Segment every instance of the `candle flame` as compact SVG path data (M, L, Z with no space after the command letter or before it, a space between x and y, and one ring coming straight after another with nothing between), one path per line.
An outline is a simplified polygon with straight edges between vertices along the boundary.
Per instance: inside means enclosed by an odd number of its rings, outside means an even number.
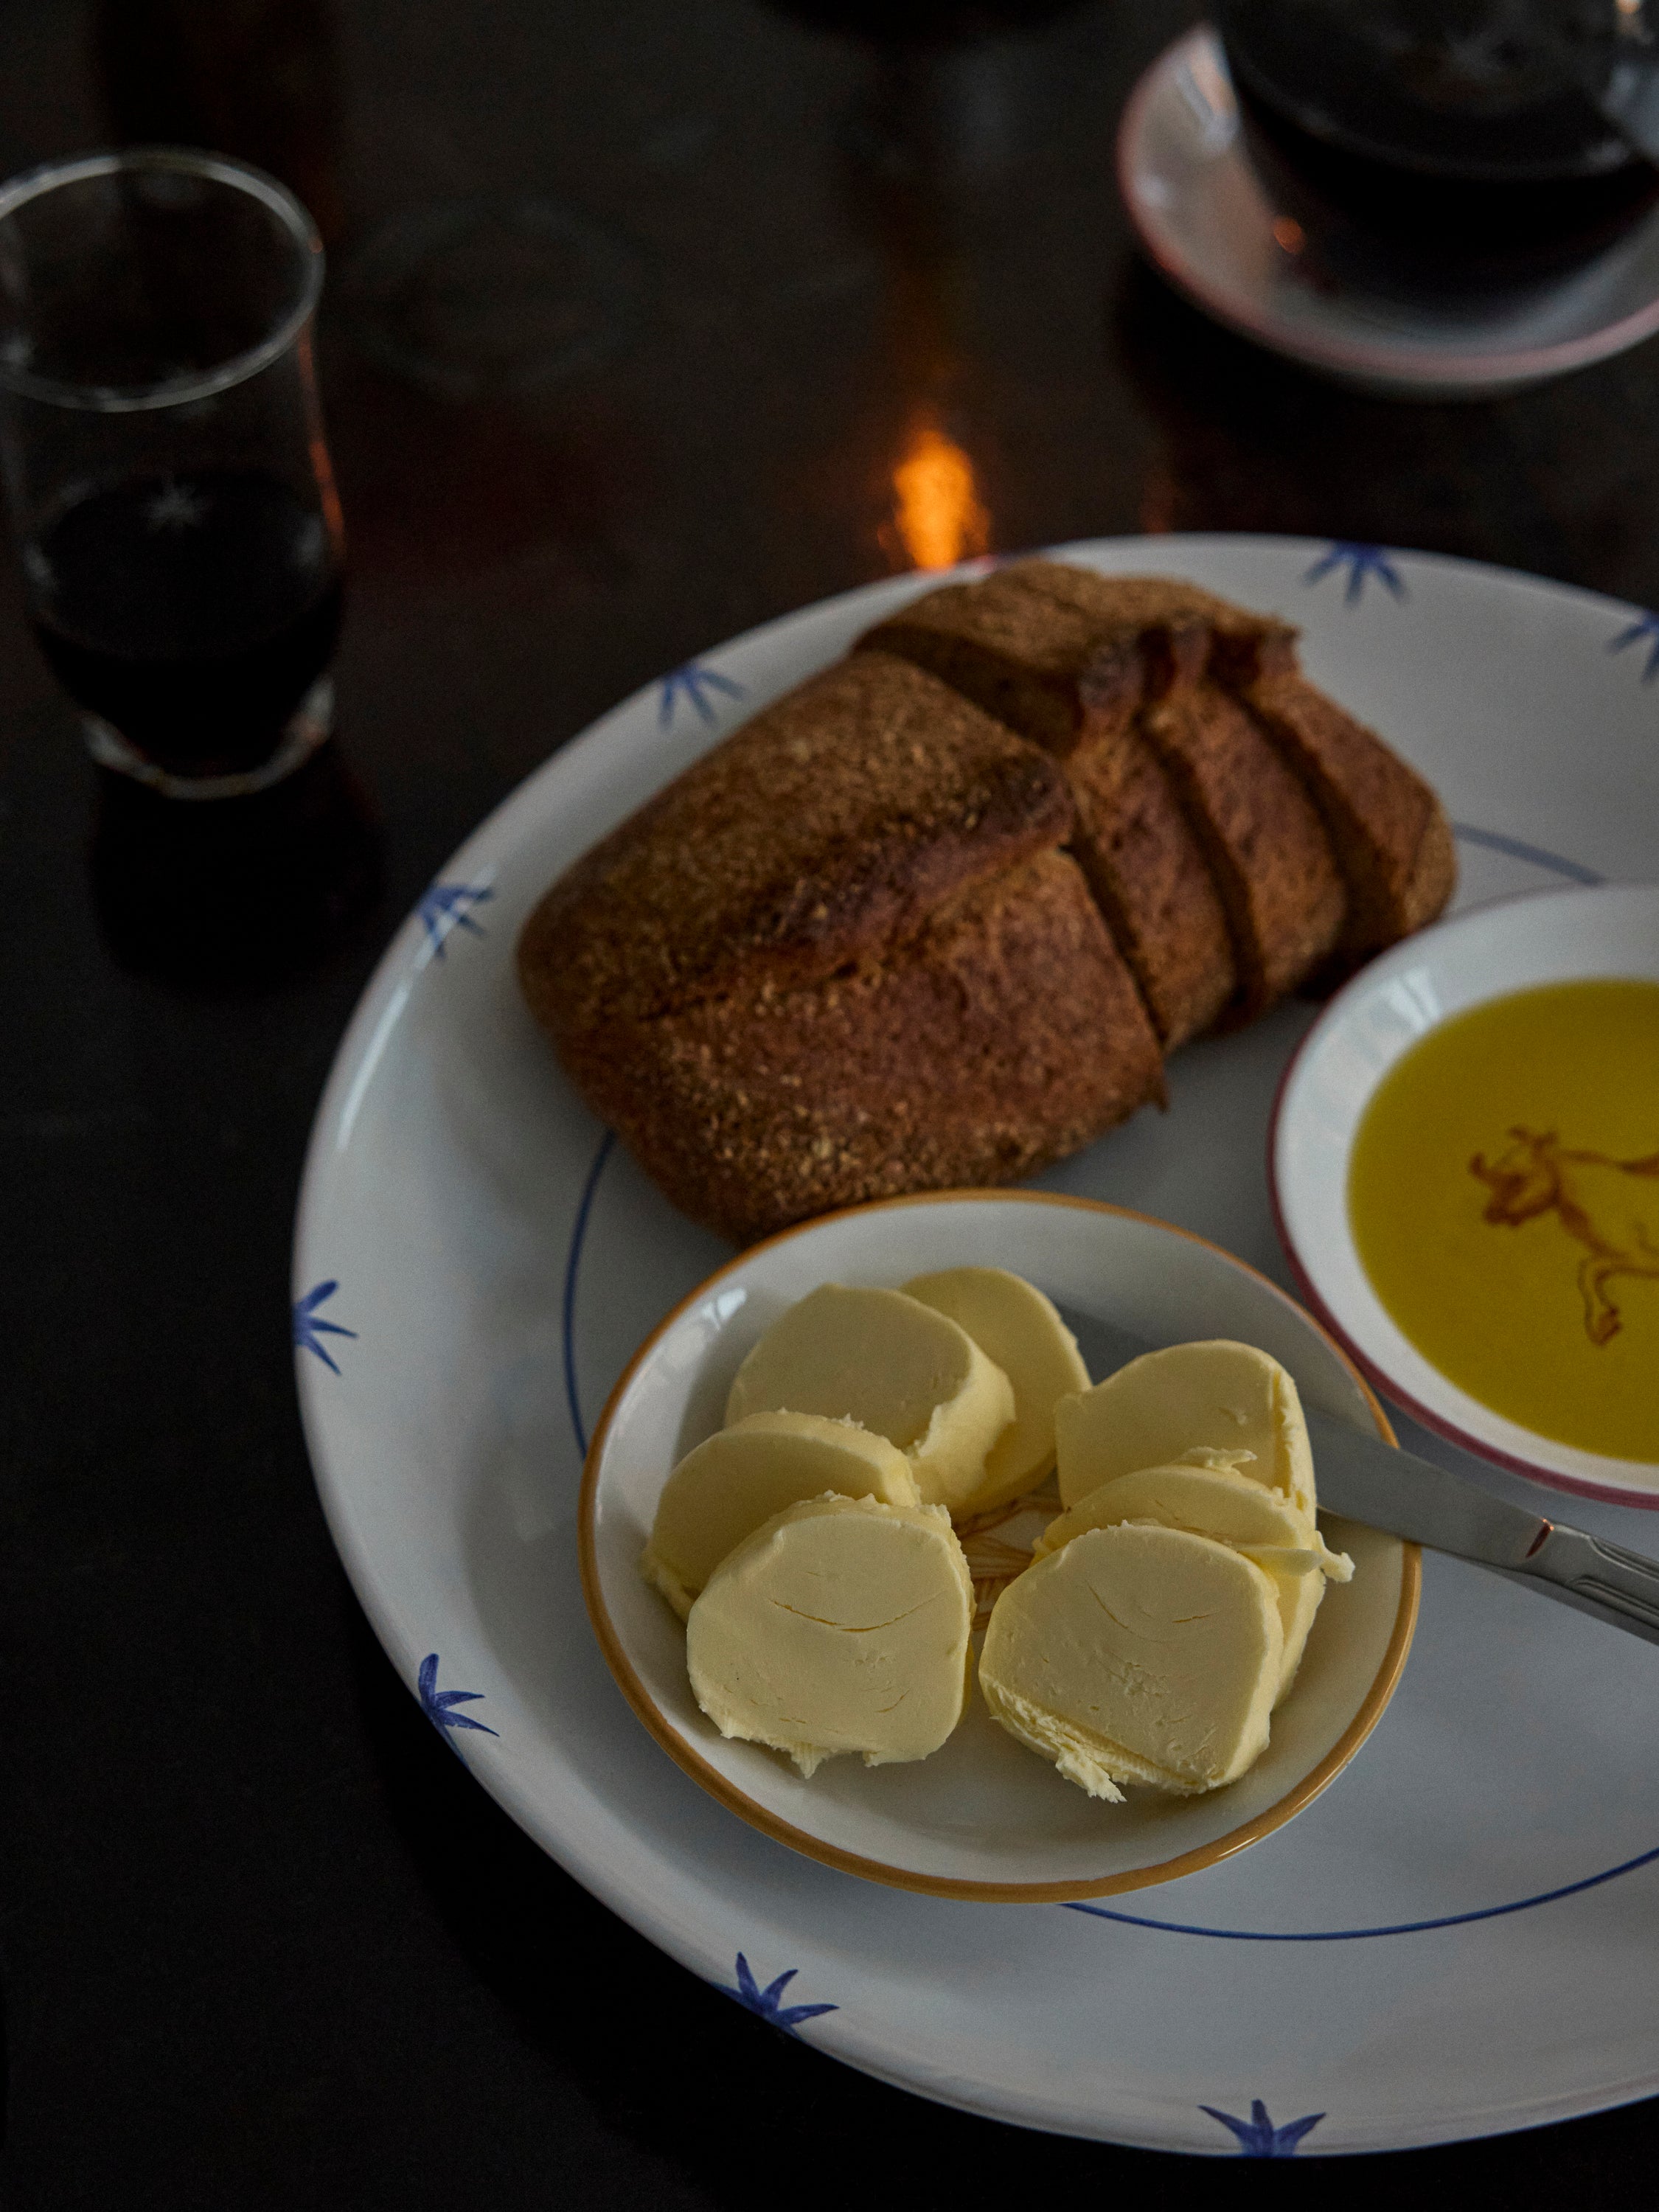
M977 495L974 467L968 453L931 420L923 420L914 429L905 453L894 470L895 526L898 538L915 568L925 570L944 569L988 550L989 518Z

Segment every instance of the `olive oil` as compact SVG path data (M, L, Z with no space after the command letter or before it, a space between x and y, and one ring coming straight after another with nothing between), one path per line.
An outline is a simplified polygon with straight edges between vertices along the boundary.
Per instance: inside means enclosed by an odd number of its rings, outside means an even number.
M1359 1125L1349 1166L1348 1205L1355 1243L1375 1291L1406 1337L1450 1380L1496 1412L1548 1437L1597 1454L1659 1463L1659 982L1604 980L1547 986L1510 994L1448 1019L1407 1052L1380 1084Z

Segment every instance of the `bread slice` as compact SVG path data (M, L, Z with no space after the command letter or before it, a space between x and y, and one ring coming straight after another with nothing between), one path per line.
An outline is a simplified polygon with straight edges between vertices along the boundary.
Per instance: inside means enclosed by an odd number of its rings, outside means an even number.
M740 1244L829 1208L918 1190L1005 1183L1074 1151L1162 1092L1160 1052L1134 985L1073 863L1048 850L957 891L912 935L865 967L799 987L749 979L727 994L652 1018L617 1020L561 1037L561 1056L580 1089L677 1206Z
M832 665L752 718L580 860L549 892L526 927L520 965L532 1005L559 1032L625 1014L636 1019L763 981L780 988L809 982L848 963L877 957L956 890L1064 839L1073 814L1064 776L1051 761L925 672L890 656L872 653Z
M943 586L913 601L864 635L854 649L896 654L929 671L1025 737L1062 758L1092 739L1122 730L1145 700L1166 688L1171 663L1188 663L1191 676L1202 675L1210 659L1263 676L1294 665L1295 630L1275 617L1255 615L1177 579L1110 578L1051 561L1030 560L1008 565L976 583Z
M1037 560L1016 564L1006 573L1018 588L1091 622L1095 635L1081 683L1085 713L1085 739L1123 724L1138 708L1181 682L1196 681L1207 672L1226 685L1296 669L1296 629L1279 617L1245 610L1182 580L1155 577L1108 577L1066 564Z
M1134 726L1145 694L1182 656L1207 658L1214 622L1226 617L1251 622L1211 595L1169 579L1107 579L1060 564L1034 560L1009 566L977 585L945 586L920 599L866 635L858 649L903 653L1062 760L1071 785L1076 818L1071 847L1133 970L1166 1051L1208 1027L1235 994L1237 971L1224 909L1199 841L1159 760Z
M1031 741L1061 759L1085 740L1086 715L1081 684L1101 632L1097 611L1067 606L1030 587L1029 570L1038 564L1023 563L998 570L978 583L941 586L909 603L857 641L854 653L873 651L896 655L931 672Z
M1142 714L1140 725L1169 771L1201 842L1228 918L1239 975L1238 1018L1251 1018L1307 978L1330 956L1343 925L1347 897L1319 815L1304 787L1245 709L1216 684L1183 684Z
M1139 986L1151 1017L1166 1053L1209 1028L1236 994L1237 971L1224 906L1204 854L1157 756L1138 728L1129 726L1079 748L1066 763L1076 818L1070 847Z
M1136 694L1121 633L1139 625L1139 697L1150 701L1205 676L1243 700L1316 804L1331 842L1348 899L1336 960L1348 968L1423 926L1443 910L1455 885L1455 857L1450 827L1432 789L1379 738L1310 683L1297 670L1295 629L1277 617L1255 614L1195 588L1160 579L1109 579L1060 563L1034 561L1008 570L1009 577L1066 607L1116 625L1109 641L1097 645L1082 686L1085 695L1121 702ZM1103 709L1097 705L1085 728L1098 728Z
M1425 925L1443 910L1455 884L1455 855L1449 823L1433 789L1375 734L1297 673L1260 676L1241 692L1246 706L1304 784L1321 813L1346 885L1349 902L1337 951L1340 963L1350 967Z

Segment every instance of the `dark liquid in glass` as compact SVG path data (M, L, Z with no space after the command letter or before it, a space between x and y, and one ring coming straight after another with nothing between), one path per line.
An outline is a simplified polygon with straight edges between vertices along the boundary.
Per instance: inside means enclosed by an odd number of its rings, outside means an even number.
M252 769L270 757L296 708L330 660L338 633L342 592L337 551L321 514L278 479L258 471L210 468L192 472L137 475L87 490L58 510L24 552L35 635L58 680L82 708L104 719L152 761L173 774L216 775Z

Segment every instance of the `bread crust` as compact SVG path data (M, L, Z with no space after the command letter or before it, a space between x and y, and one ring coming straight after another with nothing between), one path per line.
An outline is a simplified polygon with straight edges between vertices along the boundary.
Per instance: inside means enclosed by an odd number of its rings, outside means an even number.
M1286 629L1174 579L1107 579L1054 562L1012 563L980 584L942 587L867 632L859 647L911 656L1063 762L1077 817L1071 847L1135 975L1157 1032L1169 1050L1209 1027L1236 996L1238 973L1223 905L1198 834L1161 760L1135 725L1149 692L1168 688L1178 666L1201 673L1219 623L1243 635Z
M1280 673L1255 680L1241 694L1248 708L1304 784L1319 809L1348 888L1348 906L1337 954L1349 967L1422 927L1443 911L1455 883L1455 857L1449 825L1434 790L1374 733L1297 673Z
M836 664L763 710L588 852L551 888L526 926L520 963L532 1006L557 1029L669 1011L762 979L780 986L808 982L849 963L877 957L955 890L1067 836L1073 811L1063 775L1044 755L921 670L886 655L871 653Z
M1134 975L1166 1052L1211 1027L1235 994L1237 971L1224 907L1206 861L1158 757L1140 732L1132 725L1080 748L1066 763L1076 813L1071 849Z
M1182 684L1142 717L1141 726L1163 759L1203 845L1227 916L1239 978L1237 1019L1251 1019L1309 977L1334 951L1343 923L1347 897L1318 814L1303 787L1238 702L1214 684Z
M1162 1091L1161 1055L1133 981L1073 863L1049 850L952 894L916 934L866 968L792 988L752 980L728 994L644 1020L623 1020L561 1039L560 1054L574 1080L674 1203L696 1220L741 1244L832 1207L915 1190L1005 1183L1082 1146Z
M925 668L1035 743L1063 760L1081 744L1123 729L1145 702L1165 688L1170 659L1197 650L1200 665L1215 656L1224 668L1256 673L1294 664L1295 630L1277 617L1252 614L1181 580L1155 577L1109 578L1052 561L1030 560L1009 564L975 583L943 586L912 602L866 632L854 649L896 654Z

